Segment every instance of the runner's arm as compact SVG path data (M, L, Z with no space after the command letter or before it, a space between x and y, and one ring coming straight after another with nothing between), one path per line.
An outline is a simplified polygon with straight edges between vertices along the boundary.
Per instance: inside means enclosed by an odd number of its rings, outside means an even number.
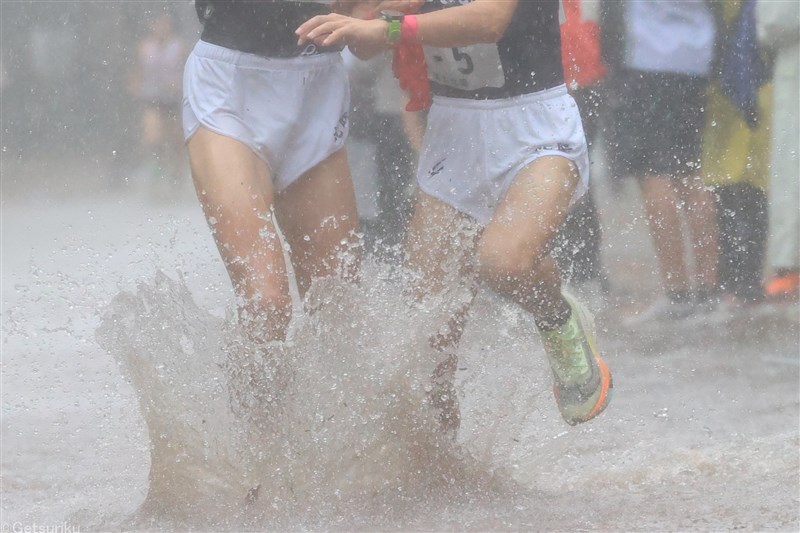
M332 11L335 13L361 19L372 18L369 16L375 12L379 3L379 0L335 0L332 6Z
M446 48L466 46L479 43L495 43L502 38L512 19L519 0L476 0L468 4L421 15L417 15L418 21L418 40L422 43L429 46Z
M472 44L497 42L502 37L511 21L519 0L476 0L472 3L417 16L418 26L417 38L422 44L445 48L466 46ZM365 21L339 15L333 14L314 17L302 25L296 31L301 45L311 41L321 46L347 45L365 52L368 57L387 47L386 36L387 23L380 20Z

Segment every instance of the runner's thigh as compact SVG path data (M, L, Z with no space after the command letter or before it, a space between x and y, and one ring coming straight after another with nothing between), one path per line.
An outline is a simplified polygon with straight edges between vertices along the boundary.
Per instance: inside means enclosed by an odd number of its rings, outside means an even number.
M341 149L307 172L276 197L276 212L279 224L289 245L292 261L301 295L305 294L314 278L340 274L349 277L354 276L360 261L360 251L357 244L358 218L356 202L345 148Z
M517 174L495 212L481 239L480 248L481 260L497 261L501 263L526 264L540 261L547 251L548 243L564 221L580 179L575 164L567 158L559 156L542 156L531 163Z
M266 164L241 142L200 127L187 143L192 173L198 196L220 251L236 288L242 290L247 298L258 294L263 297L269 297L274 291L278 295L288 294L288 283L282 250L272 218L272 205L273 201L272 182Z

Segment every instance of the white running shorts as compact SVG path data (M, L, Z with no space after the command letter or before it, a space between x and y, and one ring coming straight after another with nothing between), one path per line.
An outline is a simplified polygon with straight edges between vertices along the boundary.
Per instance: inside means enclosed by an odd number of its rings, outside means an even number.
M348 134L349 84L340 53L330 53L290 58L266 58L199 41L188 58L184 73L183 122L184 137L187 141L201 125L212 131L235 139L246 145L269 166L276 192L283 190L309 170L343 147Z
M418 169L418 184L423 192L440 200L484 224L488 223L500 201L519 172L541 156L563 156L575 164L581 179L573 197L572 203L587 191L589 176L588 149L577 105L564 85L550 89L521 96L495 100L475 100L455 98L435 97L430 111Z

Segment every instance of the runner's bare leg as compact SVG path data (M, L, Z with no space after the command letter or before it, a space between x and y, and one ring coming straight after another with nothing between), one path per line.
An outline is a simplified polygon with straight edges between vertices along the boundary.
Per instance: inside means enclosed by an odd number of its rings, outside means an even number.
M272 179L266 164L241 142L200 127L187 143L193 179L197 194L237 296L241 299L239 312L243 325L251 337L260 340L279 340L284 338L292 307L283 249L272 217L273 201Z
M300 295L304 296L314 278L341 274L347 279L356 279L361 260L361 251L358 240L358 218L355 195L349 168L346 150L341 149L307 172L284 191L278 194L275 203L278 223L287 241Z

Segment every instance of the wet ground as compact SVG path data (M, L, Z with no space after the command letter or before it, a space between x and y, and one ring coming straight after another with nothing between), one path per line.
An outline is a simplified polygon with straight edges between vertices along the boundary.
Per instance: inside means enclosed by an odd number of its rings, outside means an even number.
M625 189L618 199L601 196L607 241L605 260L616 291L597 313L602 347L614 372L615 396L607 412L591 423L572 429L558 419L543 356L528 319L490 293L481 293L463 343L457 376L463 420L456 446L425 439L416 426L404 433L371 424L389 412L425 417L412 408L400 412L385 393L405 390L406 385L380 383L355 416L375 416L341 421L337 431L303 449L343 454L352 447L365 453L346 475L333 457L294 460L294 479L317 480L319 485L274 498L300 510L292 521L277 510L246 523L250 529L471 530L800 530L800 333L797 304L764 305L733 314L628 332L620 324L621 318L646 304L656 293L651 252L634 189ZM2 527L69 524L83 530L145 527L129 519L147 496L151 444L158 449L147 424L170 421L143 400L142 380L190 374L160 372L158 356L164 345L185 357L216 330L222 330L232 293L198 207L185 192L162 204L138 194L3 200L2 216ZM146 523L148 528L236 529L233 522L174 521L171 516L213 505L209 474L196 457L190 468L175 464L158 471L168 490L161 516ZM325 325L324 311L320 322L299 325L297 331L320 331L320 342L292 352L296 360L317 350L342 359L327 370L356 373L361 363L378 365L380 352L404 359L413 322L363 323L365 330L398 328L377 350L336 331L305 329ZM167 316L159 333L153 320L138 322L114 343L96 332L120 292L132 295L113 309L133 321L144 304ZM158 377L134 377L124 366L132 361L159 370ZM379 369L399 375L422 367L411 359L395 367ZM352 307L385 319L387 311L374 310L353 295ZM193 502L176 497L196 485L207 487ZM346 315L332 308L328 323L344 327ZM298 407L291 427L315 416ZM159 270L171 280L163 292L153 280ZM223 442L204 445L215 452L226 446L224 434L209 433ZM435 491L443 476L451 476L455 483ZM149 402L166 401L164 391L147 396ZM335 493L341 487L351 488L362 487L346 497ZM332 479L315 479L314 463ZM374 478L351 479L346 476L364 471ZM371 302L391 301L391 289ZM337 498L344 504L316 513ZM219 488L219 500L230 496L228 486ZM189 413L191 406L174 406L174 411ZM357 502L366 489L373 499ZM365 461L377 469L355 469ZM155 328L139 336L135 328ZM194 349L179 345L188 338Z

